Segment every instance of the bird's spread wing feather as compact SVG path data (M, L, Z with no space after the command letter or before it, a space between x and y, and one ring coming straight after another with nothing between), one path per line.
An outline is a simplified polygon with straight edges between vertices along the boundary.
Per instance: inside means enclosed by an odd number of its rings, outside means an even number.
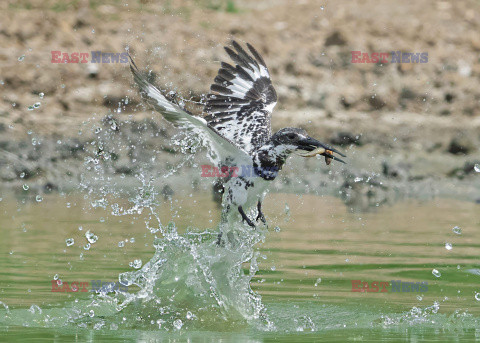
M214 128L224 137L234 142L246 151L251 152L266 143L271 135L271 124L270 120L272 112L277 100L277 96L271 81L268 69L262 57L251 45L246 43L250 54L245 51L237 42L233 41L232 44L235 51L225 46L226 52L236 64L235 67L223 61L211 89L212 93L208 95L204 111L208 114L205 118L209 126Z
M154 109L162 114L164 118L176 126L193 132L199 136L202 140L203 145L205 145L209 151L209 156L216 165L221 165L227 161L233 162L237 164L247 163L247 161L251 159L242 148L227 138L222 136L214 127L210 127L205 119L194 116L173 100L169 100L164 93L144 78L130 56L130 68L134 76L135 81L139 87L142 96Z

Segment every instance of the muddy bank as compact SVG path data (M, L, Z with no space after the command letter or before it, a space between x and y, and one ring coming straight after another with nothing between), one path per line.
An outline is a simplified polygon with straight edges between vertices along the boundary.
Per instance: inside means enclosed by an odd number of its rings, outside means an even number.
M429 0L404 2L392 5L390 1L338 1L321 4L315 1L231 1L227 3L220 1L130 2L128 6L115 2L98 3L89 1L65 2L32 0L0 3L0 93L0 179L2 188L22 189L24 183L43 192L76 189L93 158L109 176L134 185L138 172L144 171L158 176L175 168L184 158L171 143L174 130L144 108L134 86L127 65L120 63L52 63L52 51L87 53L98 51L122 53L128 46L139 67L152 70L158 84L175 90L186 99L198 100L206 92L226 54L222 48L231 38L252 43L261 52L268 64L279 98L273 121L274 127L301 126L323 141L344 149L350 158L348 166L333 166L330 174L315 161L295 159L291 164L301 170L285 167L283 183L275 186L277 190L296 187L307 182L312 185L306 192L318 189L351 198L358 194L376 194L367 202L379 203L384 193L411 194L410 190L430 189L425 180L432 180L441 194L456 194L473 201L480 198L474 185L479 181L474 165L480 160L479 53L480 4L472 0L457 1L453 3ZM428 63L352 63L351 51L428 53ZM182 164L182 170L172 176L181 181L184 174L201 185L195 161ZM111 134L100 146L99 135ZM160 190L167 186L158 180Z
M452 142L461 137L465 141L471 140L473 146L478 146L479 123L470 121L469 130L461 129L467 124L459 121L456 128L436 118L423 117L418 126L411 126L413 113L393 114L390 119L373 119L359 112L356 116L331 116L310 109L293 112L280 112L275 114L274 127L279 128L279 124L304 127L312 135L344 151L348 156L346 165L334 163L328 168L322 159L292 156L278 178L272 185L272 191L304 193L340 196L349 208L367 210L410 197L429 199L439 196L476 201L480 199L480 173L475 170L480 164L478 150L452 151ZM179 191L210 191L214 180L201 177L201 165L209 163L204 149L195 146L193 141L191 147L178 145L184 137L161 117L140 111L143 106L139 106L136 116L120 114L99 116L78 124L74 136L42 135L31 129L20 139L14 135L4 135L0 141L0 177L3 189L10 189L33 199L37 195L56 191L67 192L104 186L116 182L118 189L128 190L139 186L141 178L150 178L158 194L167 198ZM370 124L373 120L377 123L373 128Z

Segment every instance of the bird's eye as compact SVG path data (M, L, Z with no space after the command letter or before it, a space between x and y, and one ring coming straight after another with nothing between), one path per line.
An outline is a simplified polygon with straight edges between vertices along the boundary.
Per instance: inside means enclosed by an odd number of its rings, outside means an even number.
M292 140L296 138L296 135L294 134L289 134L287 135L288 139Z

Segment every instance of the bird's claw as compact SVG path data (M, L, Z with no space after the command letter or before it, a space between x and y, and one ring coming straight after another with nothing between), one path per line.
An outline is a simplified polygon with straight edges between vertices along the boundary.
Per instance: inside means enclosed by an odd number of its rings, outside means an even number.
M242 219L242 223L245 223L245 220L249 226L255 228L256 228L256 225L247 217L246 217Z
M242 219L242 223L244 223L246 221L249 226L255 228L256 228L255 224L250 220L243 210L242 206L240 206L239 205L238 210L241 215Z
M258 201L257 206L258 214L256 218L256 221L261 220L265 226L267 223L266 224L266 219L261 209L261 201Z
M266 225L266 219L263 213L261 212L259 212L256 218L257 223L260 219L262 222L262 223Z

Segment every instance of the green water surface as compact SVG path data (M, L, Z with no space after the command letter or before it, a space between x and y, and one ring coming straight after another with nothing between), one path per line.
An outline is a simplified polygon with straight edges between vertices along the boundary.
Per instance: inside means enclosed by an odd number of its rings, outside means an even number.
M42 202L35 201L34 195L26 196L3 195L0 205L0 301L9 307L7 312L0 303L0 341L10 342L41 341L89 341L96 342L135 341L139 342L164 341L216 342L221 341L255 342L272 341L290 342L305 341L415 341L480 341L480 291L480 205L469 202L441 199L424 202L409 200L366 213L352 213L336 198L271 193L263 206L270 226L264 243L258 246L262 257L259 261L260 270L252 281L252 288L261 294L273 327L267 331L245 322L219 323L203 328L197 325L195 329L161 330L154 325L123 328L117 317L107 318L104 326L96 328L56 324L54 317L75 302L93 301L90 292L52 292L52 281L56 276L64 282L118 281L118 273L134 270L129 264L136 259L147 262L153 255L153 235L145 228L145 213L118 217L102 209L92 210L82 195L61 196L57 194L43 197ZM173 220L181 232L188 227L198 229L214 229L220 211L207 194L173 200L160 208L160 219L165 222ZM352 292L352 280L387 282L395 281L428 283L428 291L393 292L390 285L385 292ZM87 251L85 233L89 230L99 237ZM74 245L67 246L66 239L74 239Z

